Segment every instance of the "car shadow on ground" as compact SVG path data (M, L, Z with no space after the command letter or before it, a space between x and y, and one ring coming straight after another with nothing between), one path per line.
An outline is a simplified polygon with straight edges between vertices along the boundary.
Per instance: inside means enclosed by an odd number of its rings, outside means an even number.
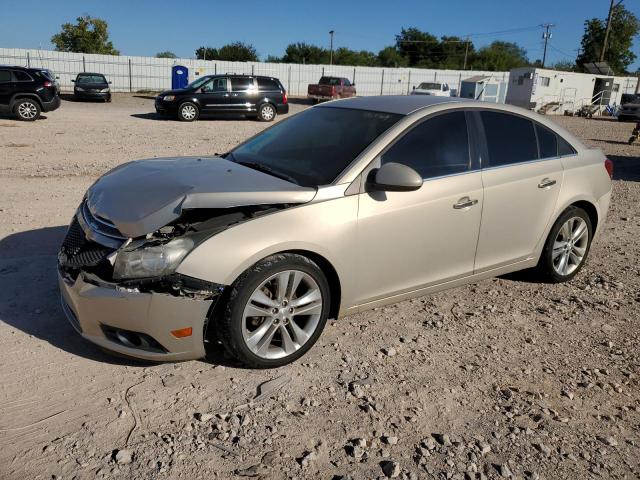
M56 226L36 229L12 234L0 240L0 321L31 336L38 338L66 352L92 360L112 364L144 367L157 364L112 354L104 351L81 337L68 322L61 308L56 272L57 251L66 234L67 226ZM221 345L208 345L206 362L214 365L237 366L227 358Z
M234 121L241 120L258 121L244 115L201 115L197 121ZM154 112L150 112L148 113L139 113L131 114L130 117L147 120L164 121L180 122L179 118L166 115L161 115Z
M7 120L12 121L18 123L23 123L27 124L31 122L23 122L19 120L16 116L9 114L0 114L0 120ZM36 121L46 120L48 116L41 114L39 118Z

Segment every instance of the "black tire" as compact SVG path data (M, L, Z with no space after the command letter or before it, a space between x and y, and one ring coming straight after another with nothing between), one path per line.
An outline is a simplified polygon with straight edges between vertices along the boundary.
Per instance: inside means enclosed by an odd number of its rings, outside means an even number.
M550 283L559 283L568 281L575 277L583 267L586 262L589 253L593 235L593 227L589 216L584 210L578 207L572 206L564 211L558 218L551 229L542 252L539 262L535 269L539 278ZM554 265L553 252L555 242L558 237L560 230L566 222L574 218L581 218L586 224L588 237L586 242L585 251L581 261L574 270L565 275L560 274L556 269Z
M41 112L41 108L37 101L33 99L29 98L24 98L17 101L14 107L14 113L19 120L24 121L33 121L37 120L40 116Z
M199 109L197 105L191 102L183 102L178 108L178 116L179 120L189 122L197 120L199 117L200 113Z
M276 108L273 104L269 103L264 103L259 105L257 111L257 119L261 121L267 122L271 122L276 118L277 114Z
M318 265L306 257L298 254L285 253L267 257L246 270L232 285L225 305L216 321L218 338L222 343L229 354L244 365L253 368L275 368L291 363L305 354L315 343L324 329L329 314L330 304L330 290L326 277ZM251 351L243 337L243 314L251 296L258 287L273 275L288 270L296 270L307 274L315 281L319 288L322 296L322 306L320 317L313 333L296 351L289 355L278 358L264 358Z

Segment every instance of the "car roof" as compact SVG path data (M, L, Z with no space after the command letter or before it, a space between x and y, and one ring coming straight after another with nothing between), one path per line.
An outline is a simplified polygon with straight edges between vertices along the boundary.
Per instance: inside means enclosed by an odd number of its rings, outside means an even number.
M317 106L321 108L346 108L375 111L405 115L408 115L418 110L435 105L446 103L468 102L468 99L453 97L440 97L424 95L387 95L385 96L356 97L328 102Z
M77 74L78 76L83 75L91 75L102 76L104 77L105 75L101 73L87 72L81 72Z

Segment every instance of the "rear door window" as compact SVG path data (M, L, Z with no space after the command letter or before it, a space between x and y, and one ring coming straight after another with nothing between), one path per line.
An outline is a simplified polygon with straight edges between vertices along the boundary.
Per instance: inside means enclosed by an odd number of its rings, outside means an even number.
M484 128L487 144L490 167L504 166L538 159L538 146L533 122L526 118L506 113L491 111L482 111L480 113Z
M539 124L535 125L538 141L540 154L540 158L550 158L558 156L558 145L557 136L555 133Z
M259 90L262 91L280 91L280 86L278 82L274 80L266 78L258 78L257 81Z
M237 92L246 91L254 87L254 79L250 77L231 77L231 83L232 91Z
M386 152L382 155L381 164L393 162L409 166L418 172L424 179L466 172L471 169L471 160L466 116L463 111L438 115L419 124L403 136Z
M7 83L12 81L12 79L11 72L8 70L0 70L0 83Z

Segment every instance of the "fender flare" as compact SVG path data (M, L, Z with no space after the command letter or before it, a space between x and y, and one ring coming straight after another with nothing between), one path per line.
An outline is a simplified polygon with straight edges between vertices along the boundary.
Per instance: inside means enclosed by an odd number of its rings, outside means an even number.
M12 96L9 103L9 107L12 112L16 104L20 99L25 98L31 98L35 99L41 109L43 106L42 102L40 98L37 94L27 92L29 93L17 93Z

